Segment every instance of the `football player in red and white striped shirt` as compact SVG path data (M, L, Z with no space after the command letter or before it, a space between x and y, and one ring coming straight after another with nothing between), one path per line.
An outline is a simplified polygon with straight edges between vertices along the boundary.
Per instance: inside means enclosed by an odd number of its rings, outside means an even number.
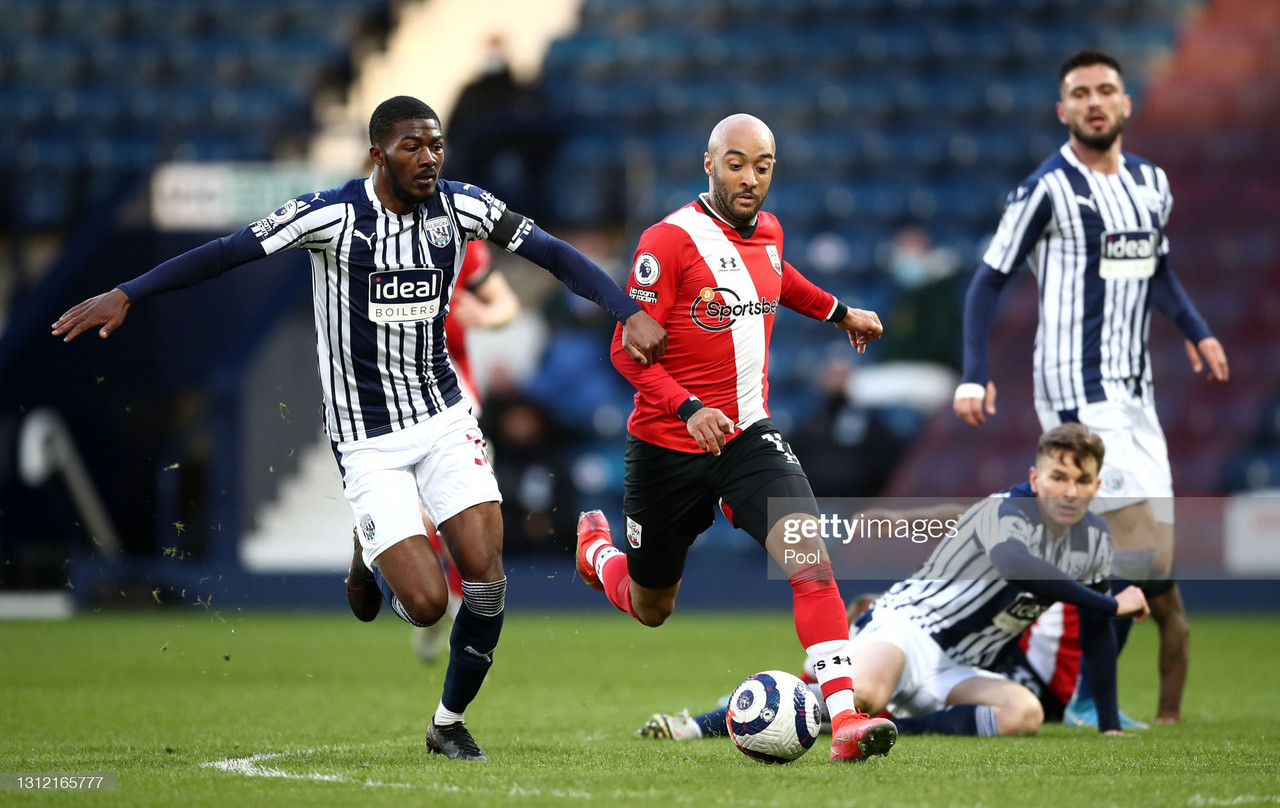
M769 127L750 115L726 117L712 130L704 160L710 190L648 229L640 239L626 291L668 332L667 350L660 362L634 369L626 366L620 335L615 332L612 354L616 368L638 389L628 427L624 504L626 552L614 548L606 519L598 510L583 514L578 525L578 569L588 584L603 591L615 606L648 626L659 626L673 612L689 545L712 524L717 503L733 524L756 538L790 577L797 633L834 720L831 760L858 760L887 753L896 740L896 727L888 719L868 717L854 707L845 609L824 546L816 534L796 529L804 522L816 529L817 505L801 465L768 416L768 346L779 305L845 330L859 353L883 331L875 313L850 308L808 281L784 259L784 234L775 216L760 210L772 182L776 144Z

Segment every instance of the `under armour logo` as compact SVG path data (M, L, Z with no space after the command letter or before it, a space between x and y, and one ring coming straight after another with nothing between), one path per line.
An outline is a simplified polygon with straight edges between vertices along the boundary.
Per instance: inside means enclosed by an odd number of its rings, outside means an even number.
M313 196L310 202L321 202L326 201L322 197L320 192L313 192Z
M729 256L720 258L720 264L722 269L729 270L737 269L739 268L735 257Z
M372 243L373 235L366 236L359 231L353 228L352 231L354 235L359 237L365 241L369 249L372 250Z
M1080 206L1087 207L1097 212L1097 208L1091 193L1087 198L1077 194L1075 198Z
M471 646L469 645L464 648L464 651L473 655L491 664L492 660L491 655L479 652Z

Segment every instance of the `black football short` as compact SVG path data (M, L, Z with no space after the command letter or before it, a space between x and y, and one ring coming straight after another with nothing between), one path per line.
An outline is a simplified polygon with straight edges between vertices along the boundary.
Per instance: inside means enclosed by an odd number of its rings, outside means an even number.
M714 522L716 506L720 506L733 525L747 532L763 546L769 530L768 503L771 498L784 497L808 501L807 511L817 517L817 505L802 467L771 421L765 418L729 441L718 457L707 452L689 453L668 449L628 436L625 458L626 467L623 509L627 519L622 531L631 579L645 588L663 589L681 580L688 547Z

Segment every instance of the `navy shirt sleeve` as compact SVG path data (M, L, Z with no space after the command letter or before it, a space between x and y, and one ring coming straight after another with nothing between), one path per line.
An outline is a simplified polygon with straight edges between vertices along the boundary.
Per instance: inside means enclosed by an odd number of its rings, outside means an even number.
M235 233L209 242L166 261L143 275L119 285L133 303L162 292L184 288L215 277L233 268L266 256L264 248L250 228L245 228Z
M998 271L984 263L979 266L972 279L966 295L963 320L963 370L962 383L986 384L990 378L987 349L990 334L995 322L998 299L1003 288L1012 275Z
M1151 303L1155 309L1170 319L1188 339L1195 343L1212 336L1210 329L1191 301L1169 265L1167 257L1161 257L1157 269L1150 282Z
M1098 718L1098 727L1100 732L1120 729L1117 689L1117 646L1112 619L1098 612L1079 610L1081 648L1087 663L1084 667L1094 697Z
M1118 604L1114 598L1091 589L1073 578L1053 564L1032 554L1024 543L1015 539L1009 539L993 547L988 554L1001 578L1018 585L1042 599L1074 604L1082 609L1097 612L1108 617L1116 615Z
M627 296L613 279L602 269L571 245L547 233L528 219L508 211L495 228L491 240L547 270L578 296L592 301L611 312L618 321L622 322L641 310L639 304ZM506 222L508 217L524 219L514 236L508 238ZM513 248L508 247L515 239L519 239Z

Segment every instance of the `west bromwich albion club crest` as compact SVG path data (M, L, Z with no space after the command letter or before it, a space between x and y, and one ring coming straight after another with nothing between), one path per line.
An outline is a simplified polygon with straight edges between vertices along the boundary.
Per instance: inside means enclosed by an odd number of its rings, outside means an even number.
M765 247L766 252L775 271L781 276L783 269L782 262L776 245L768 243Z
M429 242L434 246L442 248L448 245L452 239L452 230L448 217L440 216L427 221L422 225Z

